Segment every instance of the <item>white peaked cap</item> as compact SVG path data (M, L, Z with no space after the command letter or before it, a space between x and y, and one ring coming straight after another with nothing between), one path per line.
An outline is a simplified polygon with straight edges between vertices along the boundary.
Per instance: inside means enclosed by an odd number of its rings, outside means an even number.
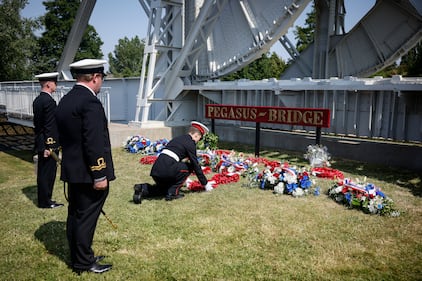
M68 66L70 67L72 72L77 73L83 74L102 73L104 74L104 66L107 62L106 60L100 59L85 59L78 61L71 64Z
M201 133L203 135L207 134L209 131L209 130L205 125L201 123L196 121L192 121L191 124L191 126L197 128Z
M52 72L50 73L44 73L36 75L35 78L36 78L40 81L49 81L49 80L53 81L57 81L57 80L59 73L57 72Z

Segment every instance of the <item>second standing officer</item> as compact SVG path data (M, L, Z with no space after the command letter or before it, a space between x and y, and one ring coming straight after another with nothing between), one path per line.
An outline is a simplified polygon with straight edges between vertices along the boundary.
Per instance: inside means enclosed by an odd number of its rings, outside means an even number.
M58 138L58 132L55 118L56 102L51 95L56 91L57 85L58 72L54 72L52 73L45 73L34 76L38 79L41 86L41 92L35 99L33 102L33 110L34 118L33 118L35 137L35 145L34 149L37 154L38 159L37 166L37 190L38 208L55 208L63 206L63 205L52 200L52 194L56 177L57 167L56 159L53 158L51 152L53 151L58 154L59 143Z

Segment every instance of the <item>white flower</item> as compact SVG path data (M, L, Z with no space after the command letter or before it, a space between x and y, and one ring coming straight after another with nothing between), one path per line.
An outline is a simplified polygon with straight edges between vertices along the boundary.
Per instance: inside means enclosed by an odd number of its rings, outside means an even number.
M283 182L279 182L274 188L274 193L279 194L283 194L284 192L284 184Z
M375 214L377 213L377 208L373 205L375 205L373 200L370 200L369 204L368 205L368 209L370 213Z
M293 190L292 195L295 197L300 197L305 195L305 194L302 188L295 188L297 189Z
M234 166L230 166L227 168L227 172L230 173L234 173L236 169Z
M288 183L289 184L296 183L297 181L297 176L294 174L289 173L285 173L284 176L284 181Z
M271 185L275 185L275 184L278 179L273 175L269 175L267 179L267 180Z

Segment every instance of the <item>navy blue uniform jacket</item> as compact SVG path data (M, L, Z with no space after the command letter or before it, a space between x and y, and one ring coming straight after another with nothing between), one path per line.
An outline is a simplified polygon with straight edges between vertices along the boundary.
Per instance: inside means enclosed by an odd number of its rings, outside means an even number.
M103 107L99 99L87 88L81 85L75 85L70 92L63 97L60 101L56 111L56 119L59 132L59 138L62 150L61 180L72 183L93 183L95 179L99 179L105 177L110 181L115 179L108 128L108 124Z
M38 152L42 152L47 149L54 149L58 148L59 144L58 137L58 132L55 119L56 102L51 96L51 95L45 92L41 92L39 96L37 96L33 102L33 109L34 117L33 121L34 125L35 140L35 144L34 151L38 153Z
M196 151L196 145L192 138L189 134L185 134L174 138L167 144L165 148L170 150L178 156L180 160L187 158L189 159L193 169L198 179L202 185L207 185L207 180L202 171L202 169L198 162ZM179 171L179 165L174 165L175 161L171 158L166 155L160 155L155 162L151 170L150 175L161 178L174 178Z

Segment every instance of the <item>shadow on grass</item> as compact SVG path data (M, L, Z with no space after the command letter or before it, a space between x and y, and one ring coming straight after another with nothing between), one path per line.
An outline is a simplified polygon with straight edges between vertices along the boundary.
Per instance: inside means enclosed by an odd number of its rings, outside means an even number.
M1 151L8 154L12 156L20 159L27 162L32 163L33 163L33 158L34 154L32 150L17 150L13 149L5 148L0 145L0 151Z
M267 158L281 161L282 162L288 162L294 165L300 166L308 164L307 163L303 156L304 153L294 151L290 151L284 150L285 151L280 151L274 148L261 147L259 153L259 157L263 158ZM219 148L222 149L233 150L237 152L242 152L246 154L255 155L255 150L253 146L239 143L219 142Z
M33 128L9 122L5 119L0 119L0 151L2 151L13 156L21 159L28 162L33 162L33 154L34 154L32 150L34 146L34 133Z
M69 254L69 250L67 242L66 233L66 222L56 221L51 221L42 225L35 231L34 235L36 239L43 243L47 251L51 254L56 256L68 265L70 264Z
M376 179L400 186L407 189L415 196L422 197L422 172L411 171L404 169L389 167L381 165L366 163L352 160L333 158L330 162L332 166L331 167L340 171L346 174L352 174L360 179L365 177ZM283 162L287 162L292 165L303 166L309 165L309 164L303 155L306 152L288 151L278 151L273 148L268 148L262 147L260 150L260 157L273 159ZM249 154L254 154L254 146L236 143L220 142L218 148L234 150L237 152L243 152Z
M373 164L349 160L339 159L335 159L331 161L332 167L342 171L356 175L361 179L365 177L373 178L393 184L400 186L407 189L415 196L422 197L422 173L399 168L389 167L381 165Z
M150 192L148 196L142 196L141 198L141 202L146 200L149 201L171 201L181 199L183 199L185 193L186 194L191 192L193 191L187 190L179 191L179 194L181 194L181 197L172 199L170 200L166 200L166 195L164 194L155 194L160 192L156 191L158 190L153 190L157 187L156 186L154 183L148 183L149 185L149 190ZM142 204L140 203L135 203L135 192L134 192L131 200L128 201L131 203L138 204ZM135 184L135 186L137 185L139 184Z
M22 191L25 196L30 200L32 201L35 206L38 206L37 195L37 186L35 185L31 185L33 186L28 186L23 188Z
M165 201L165 195L161 195L163 196L156 196L146 197L142 197L141 202L144 201ZM186 194L192 192L190 191L184 190L184 191L180 193L182 193ZM132 199L128 201L129 203L136 204L133 199ZM168 200L170 201L183 199L183 197L182 197L178 199ZM140 202L139 204L141 204Z

